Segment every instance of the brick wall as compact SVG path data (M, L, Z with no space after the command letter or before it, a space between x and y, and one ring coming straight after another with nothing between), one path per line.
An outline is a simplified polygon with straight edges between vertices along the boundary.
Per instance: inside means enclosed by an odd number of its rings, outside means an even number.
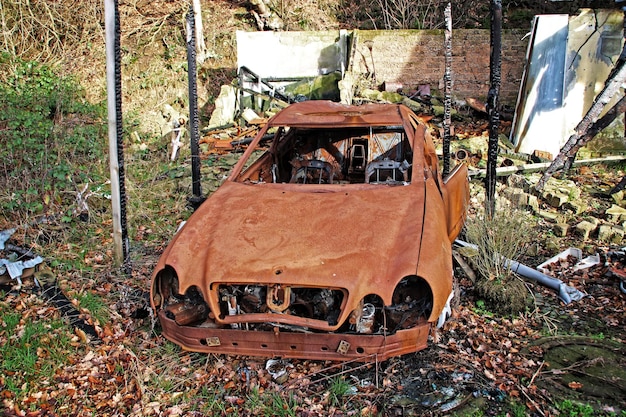
M356 71L366 73L375 73L377 83L388 82L401 83L405 88L412 89L421 84L429 84L433 90L442 88L445 60L443 30L407 30L405 31L354 31L352 54L350 58L349 67ZM489 30L471 29L459 29L452 32L452 62L453 94L455 98L462 99L466 97L485 98L489 88L489 76L490 34ZM522 77L528 38L522 40L527 31L521 30L503 31L502 42L502 77L500 95L501 104L514 105L517 99L520 81Z

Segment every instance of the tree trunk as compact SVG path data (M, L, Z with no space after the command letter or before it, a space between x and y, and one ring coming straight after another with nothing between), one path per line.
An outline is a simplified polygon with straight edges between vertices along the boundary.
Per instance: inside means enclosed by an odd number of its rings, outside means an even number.
M266 29L275 30L282 30L284 24L281 18L275 13L274 13L266 3L265 0L250 0L250 2L253 7L252 13L255 18L258 27L261 31Z

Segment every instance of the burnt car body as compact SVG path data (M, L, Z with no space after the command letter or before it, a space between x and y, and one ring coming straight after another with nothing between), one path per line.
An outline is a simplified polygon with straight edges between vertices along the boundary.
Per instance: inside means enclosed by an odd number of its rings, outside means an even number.
M163 253L154 272L151 285L151 301L166 338L191 351L233 354L339 360L379 360L425 348L431 326L444 316L451 297L453 276L451 244L463 226L469 194L467 168L459 164L445 180L440 175L436 151L425 124L404 105L380 104L349 106L323 101L309 101L291 105L274 116L255 138L226 181L194 212ZM255 161L248 161L270 131L274 136L267 150Z

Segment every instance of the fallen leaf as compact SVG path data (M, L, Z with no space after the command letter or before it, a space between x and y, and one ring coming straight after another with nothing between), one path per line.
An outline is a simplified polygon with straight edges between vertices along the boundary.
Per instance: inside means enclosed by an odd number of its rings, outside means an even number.
M88 343L88 339L86 333L82 330L78 328L75 328L75 333L79 338L81 342L85 344Z
M578 389L582 388L583 384L579 382L575 381L571 381L573 382L568 383L568 386L572 389Z

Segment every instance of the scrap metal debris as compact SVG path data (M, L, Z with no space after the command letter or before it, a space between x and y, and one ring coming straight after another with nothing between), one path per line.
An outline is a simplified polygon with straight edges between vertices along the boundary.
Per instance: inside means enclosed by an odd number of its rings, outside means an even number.
M77 310L76 306L71 302L55 282L42 284L42 295L47 299L54 304L64 318L65 317L69 322L70 326L74 327L74 331L84 343L91 342L99 342L99 336L95 326L87 322L82 316L81 312Z
M18 291L30 290L41 295L53 303L63 316L75 330L75 332L83 342L98 340L98 333L94 325L90 324L83 318L81 313L57 285L54 273L45 266L43 257L31 253L31 251L7 242L18 229L12 228L0 232L0 251L8 252L8 258L0 258L0 287L7 287L9 291ZM32 278L32 281L27 281L26 278Z
M606 257L606 266L608 267L607 276L611 277L615 277L620 280L619 287L622 293L626 294L626 246L619 251L609 252Z
M0 284L8 284L14 281L18 289L22 287L23 283L23 279L32 276L36 267L42 263L44 259L40 256L31 257L24 259L24 253L28 253L28 251L19 251L19 253L12 251L7 258L0 258ZM10 248L14 247L6 243L16 230L15 228L0 231L0 250L4 250Z

